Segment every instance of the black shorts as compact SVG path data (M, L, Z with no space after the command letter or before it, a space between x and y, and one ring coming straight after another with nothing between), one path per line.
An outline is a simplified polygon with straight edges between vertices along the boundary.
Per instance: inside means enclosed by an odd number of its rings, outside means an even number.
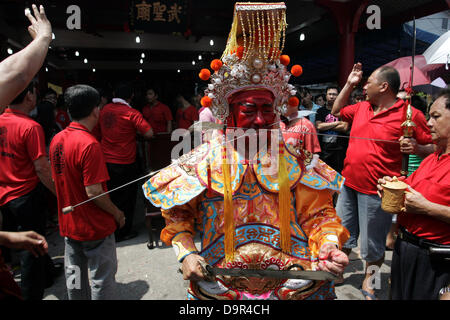
M450 284L450 256L430 253L429 249L424 246L420 247L416 244L397 238L393 253L391 271L391 294L393 300L438 300L439 292L440 289Z

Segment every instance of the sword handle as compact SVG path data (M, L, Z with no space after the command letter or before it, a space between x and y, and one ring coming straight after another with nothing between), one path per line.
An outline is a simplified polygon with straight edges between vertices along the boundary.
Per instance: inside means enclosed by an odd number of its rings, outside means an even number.
M406 111L406 120L405 122L401 124L401 126L403 130L403 134L404 138L412 138L413 136L414 127L416 127L416 125L412 120L413 112L412 107L410 103L410 97L408 97L408 104L405 111ZM402 157L402 164L401 175L406 177L408 175L409 155L407 154L403 154Z
M401 176L405 176L405 178L408 174L409 159L409 155L407 154L403 154L402 157L402 166L401 173L400 171Z
M450 257L450 248L440 248L430 247L429 250L430 254L438 254L448 256Z

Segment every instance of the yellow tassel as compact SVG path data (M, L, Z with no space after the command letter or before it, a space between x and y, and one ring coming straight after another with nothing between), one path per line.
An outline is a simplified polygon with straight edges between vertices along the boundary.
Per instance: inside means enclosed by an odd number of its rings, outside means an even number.
M231 177L231 169L230 165L227 160L227 149L225 144L223 148L222 161L223 180L224 186L224 231L225 237L224 241L225 251L225 256L226 262L232 262L234 259L235 235L235 228L234 219L232 198Z
M291 254L291 244L290 221L290 189L287 168L286 160L284 156L284 143L280 143L279 148L280 148L279 153L278 179L279 189L278 197L279 209L280 233L281 248L284 253Z

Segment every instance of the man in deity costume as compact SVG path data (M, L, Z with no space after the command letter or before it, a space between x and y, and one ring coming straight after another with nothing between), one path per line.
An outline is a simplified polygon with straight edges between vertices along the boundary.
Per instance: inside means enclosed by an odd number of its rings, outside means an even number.
M349 237L348 231L342 226L332 205L332 194L343 186L344 178L320 160L313 166L309 166L313 155L285 144L279 126L280 114L286 106L299 103L293 86L288 84L291 75L301 75L301 67L295 64L289 73L286 67L290 63L288 55L281 55L284 45L286 22L286 8L284 3L236 3L232 28L223 57L212 61L213 74L207 69L202 69L199 75L202 80L211 80L201 104L211 109L219 128L210 140L184 155L154 176L143 185L144 194L151 203L161 209L166 225L161 234L162 241L175 249L184 279L189 280L188 299L335 299L334 282L325 277L300 278L260 277L248 272L304 272L341 275L349 259L340 249ZM239 275L214 274L204 271L212 270L237 271ZM197 228L201 236L201 251L195 246L194 238ZM258 147L254 148L251 137L258 137ZM236 143L245 142L245 148L234 147Z

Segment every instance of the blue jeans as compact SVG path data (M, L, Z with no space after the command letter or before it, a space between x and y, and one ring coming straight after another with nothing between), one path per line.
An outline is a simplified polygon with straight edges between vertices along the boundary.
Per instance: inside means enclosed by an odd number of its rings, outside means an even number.
M381 209L381 199L376 195L369 195L361 193L345 185L341 193L338 198L336 209L338 215L342 220L342 225L350 231L350 239L344 244L343 248L354 248L358 246L358 239L360 236L360 252L361 258L369 263L372 263L384 258L386 239L388 233L392 222L392 215L385 212Z
M69 300L112 300L116 299L116 286L115 275L117 271L117 259L114 233L103 239L94 241L78 241L65 237L65 260L66 282ZM89 276L88 272L90 273L91 285L89 283Z

